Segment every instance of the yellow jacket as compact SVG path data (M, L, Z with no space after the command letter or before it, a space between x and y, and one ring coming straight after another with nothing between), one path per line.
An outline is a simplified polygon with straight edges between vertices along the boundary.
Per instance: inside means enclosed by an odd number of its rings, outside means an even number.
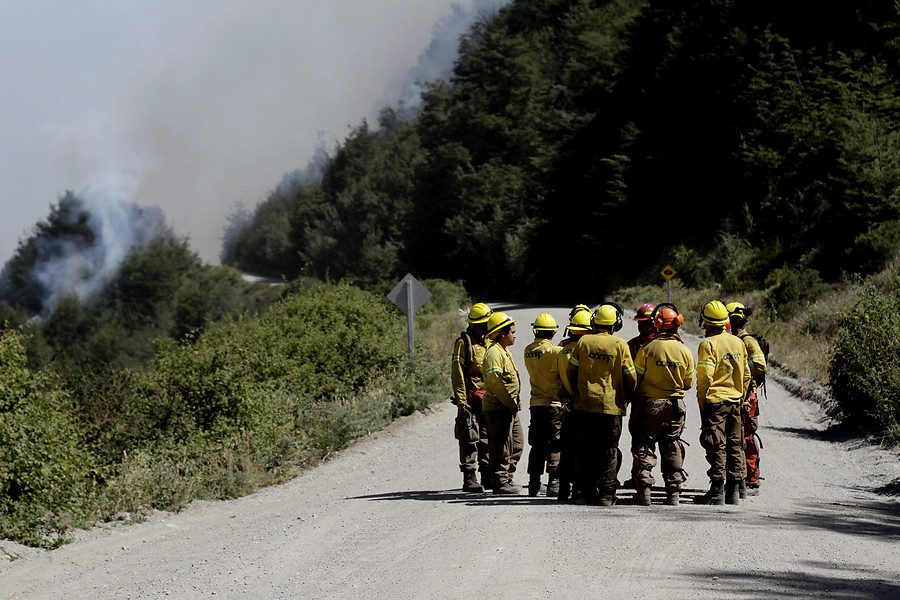
M622 416L626 414L628 401L636 386L636 376L634 364L626 341L607 332L600 332L582 336L575 345L566 370L566 377L575 393L574 410Z
M751 379L747 358L747 349L743 342L735 336L722 332L705 338L701 343L698 350L697 375L697 396L701 407L704 403L743 402Z
M668 399L675 397L683 398L685 391L693 385L695 370L693 357L690 351L677 334L661 333L638 350L635 360L635 367L637 375L637 394L648 400Z
M520 386L519 373L507 348L492 340L488 345L482 366L483 370L485 394L482 407L482 411L495 411L508 410L515 413L520 407Z
M472 343L472 355L467 364L466 345L462 337L457 338L451 357L451 381L454 398L458 404L466 405L467 399L467 391L475 391L484 389L483 381L482 366L486 350L484 339L475 334L470 327L463 333L469 336Z
M560 393L562 385L558 369L556 365L558 356L562 348L554 344L551 340L543 338L537 338L533 343L528 345L524 351L524 362L530 378L531 393L530 406L547 406L552 405L561 406Z
M756 378L765 374L767 370L767 365L764 354L760 346L758 341L747 332L741 332L738 336L744 343L747 349L751 372L751 376L753 380L751 383L751 392L755 392L757 388L757 383Z
M555 370L560 379L562 386L561 394L565 395L568 398L573 399L575 395L574 390L565 375L569 362L570 357L580 336L572 336L561 341L559 345L560 351L557 355L557 360Z

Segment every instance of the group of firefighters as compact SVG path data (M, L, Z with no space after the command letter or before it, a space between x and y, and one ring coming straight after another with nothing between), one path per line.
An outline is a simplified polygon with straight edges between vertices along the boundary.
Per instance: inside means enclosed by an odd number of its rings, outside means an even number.
M709 491L692 499L697 504L737 504L741 498L759 494L759 465L755 434L758 423L757 388L768 368L758 341L745 330L751 307L712 300L700 310L705 337L699 346L697 363L677 332L685 320L673 303L643 304L635 313L639 335L628 341L613 334L622 328L623 308L615 303L603 303L593 311L581 304L571 310L565 338L557 345L552 341L559 328L551 314L540 314L531 325L536 339L524 349L524 360L531 384L528 470L528 495L537 496L542 488L542 475L548 473L545 495L580 504L614 505L618 487L635 488L634 503L650 506L657 445L667 505L678 505L685 476L683 432L686 412L684 394L696 381L701 421L700 441L709 464ZM522 491L512 480L525 446L520 418L520 376L509 349L516 340L516 323L510 316L478 302L467 312L467 328L456 341L451 359L452 401L458 408L454 431L459 443L464 492L492 490L494 494L518 494ZM631 479L621 484L617 479L623 456L618 447L625 415L632 438Z

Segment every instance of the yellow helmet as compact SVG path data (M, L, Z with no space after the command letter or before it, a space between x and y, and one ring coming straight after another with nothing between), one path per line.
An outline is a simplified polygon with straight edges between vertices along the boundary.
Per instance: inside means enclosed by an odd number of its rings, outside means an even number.
M468 323L472 324L483 323L487 321L493 312L493 310L484 303L476 303L471 308L466 319Z
M744 305L738 302L732 302L726 305L726 309L729 317L734 317L736 316L745 320L752 314L752 308Z
M589 310L579 310L572 315L570 319L568 328L570 332L589 332L592 330L591 323L591 314Z
M608 304L603 304L595 311L592 317L592 323L597 326L615 326L619 318L619 314L614 305Z
M579 312L586 311L589 315L591 311L590 307L584 304L578 304L570 311L569 315L570 319Z
M704 305L702 311L702 317L705 322L716 327L724 327L728 320L728 310L722 302L717 300L713 300Z
M533 330L544 331L556 331L558 327L557 323L553 316L547 313L543 313L538 316L532 324Z
M492 313L487 322L487 337L491 337L505 327L516 322L505 313L499 312Z

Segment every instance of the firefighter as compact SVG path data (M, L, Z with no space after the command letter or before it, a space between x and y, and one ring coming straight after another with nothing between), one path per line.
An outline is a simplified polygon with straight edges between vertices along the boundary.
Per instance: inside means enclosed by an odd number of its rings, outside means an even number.
M627 342L633 361L636 357L638 350L652 340L656 332L653 323L653 314L656 307L653 303L645 303L636 310L634 319L637 323L639 334ZM637 394L632 402L628 425L630 434L634 435L633 424L639 413L643 404L641 396ZM621 487L626 488L636 488L635 484L637 475L640 469L640 462L637 456L633 456L631 476Z
M678 334L678 328L685 320L674 305L667 303L654 308L652 324L657 332L654 338L637 352L635 367L637 375L637 395L643 404L632 426L632 453L641 465L635 479L637 492L635 498L637 504L649 506L651 502L651 489L654 483L652 471L657 462L654 447L659 444L662 476L665 484L667 505L678 506L683 480L683 446L680 438L685 425L684 392L692 387L695 372L693 356ZM632 405L632 415L636 411Z
M476 303L470 309L467 316L468 327L456 340L451 358L451 380L453 391L452 401L458 408L455 425L455 435L459 443L460 470L463 474L463 491L476 493L484 491L484 485L489 485L490 474L488 456L487 432L482 413L482 402L484 391L482 365L486 350L485 336L487 329L487 322L493 311L485 303ZM481 473L481 485L478 481L476 471Z
M694 502L700 504L737 504L739 500L739 483L745 476L741 407L751 380L746 347L740 339L724 332L729 317L726 307L717 299L704 304L701 313L706 336L699 346L697 366L697 393L701 418L701 430L700 443L705 449L709 467L710 489L705 495L694 497Z
M494 494L518 494L522 489L513 483L513 477L519 460L524 450L524 438L518 413L521 409L519 373L508 348L514 344L516 337L515 321L503 312L493 312L487 323L487 334L488 344L483 363L484 387L483 414L487 429L491 484Z
M566 330L568 336L559 343L560 351L557 356L555 371L560 378L563 387L560 391L563 416L560 436L561 440L560 459L557 471L559 482L559 488L556 496L559 501L568 501L570 495L572 479L574 474L575 435L575 416L572 412L572 407L574 392L564 375L576 343L581 336L592 332L591 319L591 310L584 305L578 305L570 313L569 325ZM552 496L550 488L546 495Z
M653 324L654 320L654 313L656 306L651 303L645 303L635 311L634 319L637 323L639 335L627 341L633 360L635 358L639 349L651 341L654 337L657 331Z
M569 316L570 322L577 313L581 312L587 312L590 318L591 310L589 306L585 304L578 304L570 310Z
M618 444L621 434L622 418L626 413L626 407L633 394L636 382L635 369L625 340L612 334L622 327L621 310L611 304L601 304L591 317L595 332L582 336L575 345L566 370L569 387L574 390L574 413L576 417L575 498L577 504L596 503L606 507L615 504L619 458Z
M562 404L560 399L561 381L556 364L561 348L551 341L558 329L557 321L549 314L545 313L538 316L532 324L535 340L524 349L524 362L529 375L531 388L530 407L530 421L528 431L528 442L531 447L528 460L529 483L528 488L529 496L537 496L541 487L541 479L545 466L548 476L547 495L556 496L559 490L557 471L560 457L560 437L562 422Z
M749 317L752 313L752 308L737 302L731 302L726 307L728 313L732 333L740 338L746 346L752 379L746 401L743 405L743 432L745 448L746 479L741 482L741 497L758 495L760 475L759 464L759 454L755 435L758 428L758 395L759 387L764 380L767 367L765 354L758 341L746 331L746 325Z

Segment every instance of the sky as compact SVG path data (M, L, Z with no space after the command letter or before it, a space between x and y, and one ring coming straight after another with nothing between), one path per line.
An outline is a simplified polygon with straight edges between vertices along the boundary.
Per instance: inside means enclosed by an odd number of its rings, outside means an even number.
M204 261L217 265L226 218L240 204L251 209L277 187L286 174L304 168L319 150L331 150L366 118L374 124L380 107L415 101L414 79L432 78L453 64L446 48L454 47L460 31L450 21L504 4L495 0L130 0L0 0L0 239L0 266L10 258L16 247L67 190L80 193L92 190L143 206L161 208L174 232L187 236Z

